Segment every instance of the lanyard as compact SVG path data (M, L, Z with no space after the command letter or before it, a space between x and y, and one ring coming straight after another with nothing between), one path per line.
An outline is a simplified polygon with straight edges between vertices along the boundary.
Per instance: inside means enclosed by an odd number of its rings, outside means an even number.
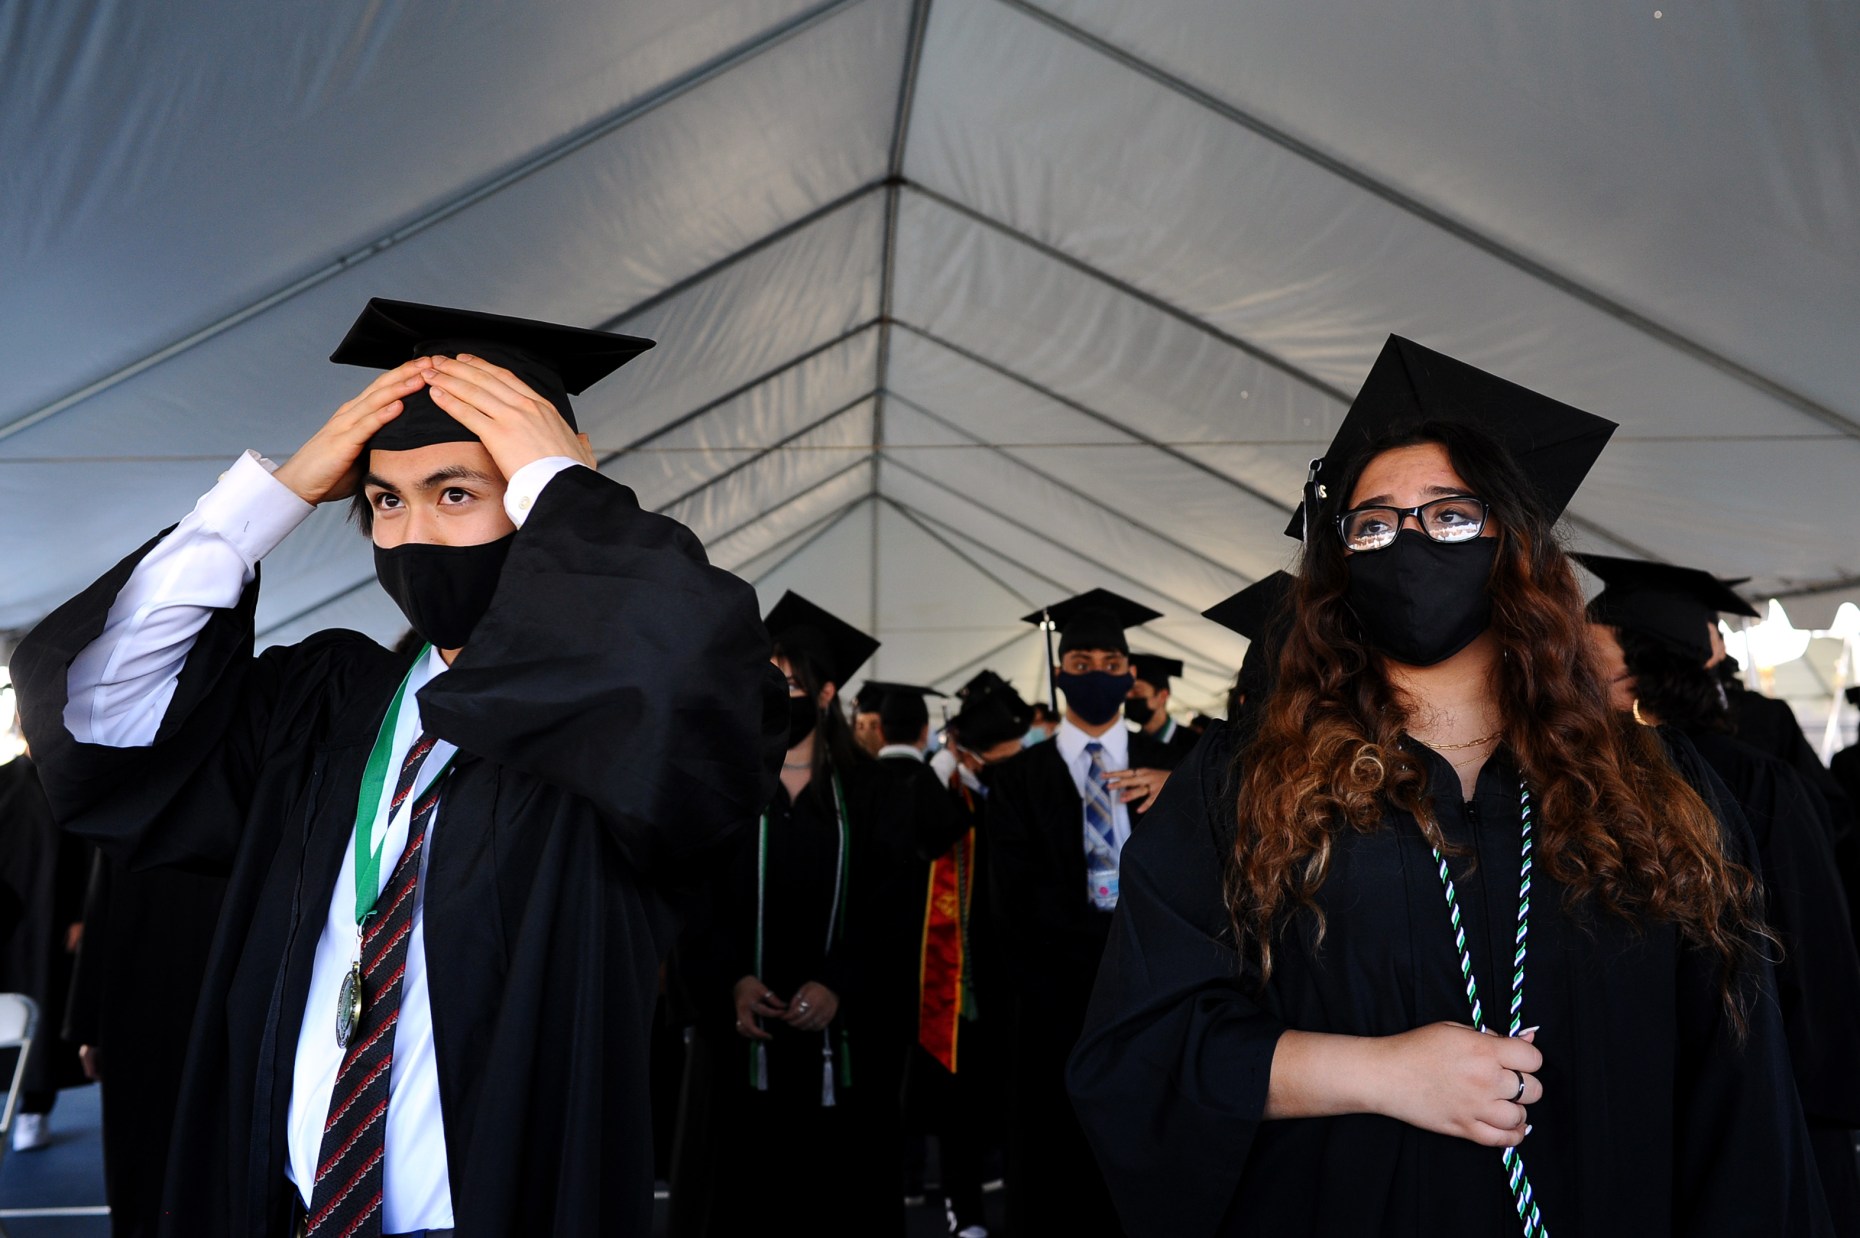
M844 908L847 896L850 868L850 834L843 787L836 771L830 774L835 806L837 831L836 875L826 934L825 948L830 951L835 943L844 939ZM759 978L764 975L764 924L766 904L769 815L765 811L759 818L757 849L757 887L753 974ZM766 1042L756 1041L751 1046L751 1085L760 1091L766 1091L768 1086ZM832 1029L823 1032L823 1052L826 1058L823 1074L822 1105L835 1105L831 1053ZM842 1028L840 1072L842 1085L850 1086L850 1064L845 1035Z
M1531 797L1527 786L1520 782L1521 833L1522 837L1519 899L1511 989L1509 1035L1518 1036L1522 1021L1522 999L1529 918L1532 863L1532 830ZM1453 883L1444 857L1436 846L1433 851L1460 957L1460 967L1469 1001L1473 1026L1481 1032L1486 1031L1471 958ZM1517 1148L1503 1148L1502 1162L1526 1238L1549 1238Z
M387 835L385 828L378 844L372 842L371 837L392 756L399 717L408 685L415 671L430 653L431 645L424 645L399 685L380 728L366 765L358 799L354 833L355 857L355 917L358 928L370 917L380 892L380 874ZM445 771L443 765L435 778Z

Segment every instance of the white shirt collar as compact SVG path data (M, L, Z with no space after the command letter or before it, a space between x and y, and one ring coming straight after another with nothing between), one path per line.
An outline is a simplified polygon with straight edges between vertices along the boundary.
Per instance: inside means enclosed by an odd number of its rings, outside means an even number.
M921 762L926 759L923 752L915 746L910 744L887 744L881 748L877 754L879 758L898 756L905 756Z
M1063 718L1052 742L1056 743L1060 754L1069 767L1080 759L1089 743L1096 742L1102 745L1106 769L1122 769L1128 766L1129 731L1121 721L1112 725L1103 735L1095 737L1089 735L1078 727L1068 718Z

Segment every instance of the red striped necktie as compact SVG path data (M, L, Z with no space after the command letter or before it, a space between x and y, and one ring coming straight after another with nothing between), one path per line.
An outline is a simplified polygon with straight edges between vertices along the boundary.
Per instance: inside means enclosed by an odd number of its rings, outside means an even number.
M361 938L360 957L364 1002L361 1019L350 1038L333 1090L306 1222L307 1238L377 1238L382 1232L385 1143L394 1040L425 835L445 780L442 773L414 805L406 844ZM389 821L410 793L421 765L434 746L434 737L422 734L411 747L401 769L389 814Z

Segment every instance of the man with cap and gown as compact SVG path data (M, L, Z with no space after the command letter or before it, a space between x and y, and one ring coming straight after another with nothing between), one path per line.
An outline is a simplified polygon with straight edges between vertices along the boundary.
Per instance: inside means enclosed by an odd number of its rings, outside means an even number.
M178 1235L644 1232L650 1223L652 1159L647 1048L659 965L672 922L662 889L766 800L781 746L782 695L749 587L709 564L689 529L640 509L631 491L598 473L567 399L650 345L644 340L480 313L373 300L333 359L384 370L281 467L248 452L172 530L157 536L40 624L14 659L25 719L60 821L130 868L171 864L228 877L174 1126L163 1232ZM426 644L410 658L341 630L252 656L258 562L320 503L349 501L374 541L377 577Z
M686 958L701 998L692 1051L699 1084L691 1090L674 1183L674 1234L735 1235L779 1218L820 1234L883 1235L903 1232L900 1096L911 1036L915 991L913 935L922 900L907 827L895 824L879 763L855 745L838 692L878 648L880 642L791 591L766 616L775 658L788 681L788 748L777 787L730 845L713 886L707 941Z
M1720 613L1756 613L1727 583L1700 569L1592 554L1574 557L1605 584L1589 605L1592 639L1610 677L1616 705L1646 724L1671 727L1689 740L1749 823L1766 892L1765 913L1782 946L1776 966L1778 996L1794 1073L1823 1185L1839 1233L1860 1233L1860 1167L1856 1166L1852 1132L1860 1126L1860 1064L1852 1051L1860 1042L1860 955L1852 937L1849 909L1824 821L1825 806L1789 766L1733 736L1720 680L1706 667L1713 650L1708 636Z
M1532 1193L1521 1206L1497 1149L1401 1114L1382 1088L1430 1085L1424 1069L1366 1061L1412 1032L1470 1020L1467 970L1477 968L1487 1027L1506 1032L1505 994L1525 879L1518 864L1526 812L1501 735L1466 804L1463 774L1430 749L1424 802L1473 875L1445 886L1414 814L1382 796L1377 819L1330 826L1320 928L1298 903L1270 931L1272 970L1263 978L1257 941L1237 945L1227 879L1238 842L1246 756L1204 739L1123 850L1121 900L1067 1082L1130 1233L1171 1238L1268 1233L1564 1233L1749 1233L1755 1212L1781 1232L1825 1232L1772 997L1761 993L1749 1004L1748 1037L1732 1049L1715 955L1677 944L1673 929L1569 910L1554 872L1540 864L1529 909L1529 955L1516 980L1522 1015L1541 1058L1542 1090L1527 1112L1536 1129L1521 1145ZM1517 478L1524 489L1507 496L1551 522L1564 510L1614 425L1393 337L1306 485L1305 509L1289 529L1333 572L1340 554L1313 539L1343 537L1343 508L1384 502L1347 489L1350 468L1379 466L1414 429L1432 449L1464 424L1481 433L1471 448L1483 460L1492 442L1512 457L1490 475ZM1478 622L1479 558L1468 573L1421 572L1422 595L1393 590L1364 646L1405 667L1438 668L1491 629ZM1423 558L1445 560L1462 510L1417 449L1400 503L1437 493L1375 530L1392 537L1359 553L1388 555L1399 538ZM1278 1085L1281 1049L1296 1057L1326 1032L1341 1049L1325 1082L1297 1076L1320 1091L1356 1079L1364 1092L1331 1108L1288 1104ZM1266 706L1284 702L1284 675L1296 673L1302 694L1324 670L1315 660L1290 668L1282 647ZM1566 650L1547 650L1541 674L1567 674ZM1430 611L1449 582L1462 601ZM1678 746L1673 755L1703 777L1697 756ZM1489 665L1490 642L1463 666ZM1463 925L1468 948L1455 950L1454 925ZM1341 696L1380 687L1353 681ZM1284 817L1249 826L1282 831Z
M1124 719L1137 728L1129 740L1132 767L1169 771L1181 763L1193 749L1199 736L1176 721L1169 713L1170 681L1182 675L1185 663L1180 659L1149 653L1132 653L1131 667L1135 680L1124 704Z
M1118 897L1118 857L1133 828L1135 790L1126 790L1113 775L1130 770L1130 731L1122 724L1122 708L1134 680L1125 630L1159 617L1159 612L1103 589L1095 589L1025 618L1059 637L1052 684L1065 699L1064 716L1052 741L1036 745L996 768L985 809L990 910L1011 987L1007 1031L1010 1080L1007 1175L1009 1230L1020 1236L1048 1233L1120 1234L1103 1182L1064 1091L1064 1064L1078 1034Z
M986 1231L983 1192L989 1153L998 1148L1003 1039L1009 997L986 897L991 852L983 824L985 808L997 767L1020 753L1033 711L1007 682L992 671L982 671L959 690L960 710L951 718L935 766L947 787L960 829L951 845L929 865L921 924L917 1042L908 1086L912 1112L939 1141L942 1195L951 1233L971 1238Z

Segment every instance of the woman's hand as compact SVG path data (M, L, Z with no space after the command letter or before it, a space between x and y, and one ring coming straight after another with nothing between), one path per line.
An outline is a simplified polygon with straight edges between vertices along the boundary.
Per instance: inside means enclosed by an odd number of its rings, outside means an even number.
M1377 1111L1417 1127L1494 1147L1517 1146L1527 1131L1527 1107L1543 1097L1543 1088L1536 1077L1544 1059L1533 1043L1535 1028L1516 1038L1481 1032L1460 1024L1439 1023L1369 1042L1380 1061Z
M1170 771L1153 769L1129 769L1109 772L1106 777L1108 789L1127 805L1133 814L1146 813L1154 804L1158 795L1170 776Z
M584 438L571 429L558 410L507 369L466 353L455 358L435 357L421 375L429 386L434 404L479 438L507 480L525 465L546 457L568 457L594 468L595 460Z
M784 1022L801 1031L821 1031L829 1025L837 1013L839 999L833 991L818 983L810 981L800 986L786 1014L782 1016Z
M783 1018L787 1006L756 976L744 976L734 986L735 1028L738 1034L750 1039L765 1040L773 1039L771 1034L763 1029L761 1022L762 1017Z
M368 439L402 412L404 399L425 385L420 373L430 367L434 358L421 356L380 375L355 398L343 404L320 430L275 471L274 477L308 503L314 504L351 497L359 487L363 469L360 457Z

